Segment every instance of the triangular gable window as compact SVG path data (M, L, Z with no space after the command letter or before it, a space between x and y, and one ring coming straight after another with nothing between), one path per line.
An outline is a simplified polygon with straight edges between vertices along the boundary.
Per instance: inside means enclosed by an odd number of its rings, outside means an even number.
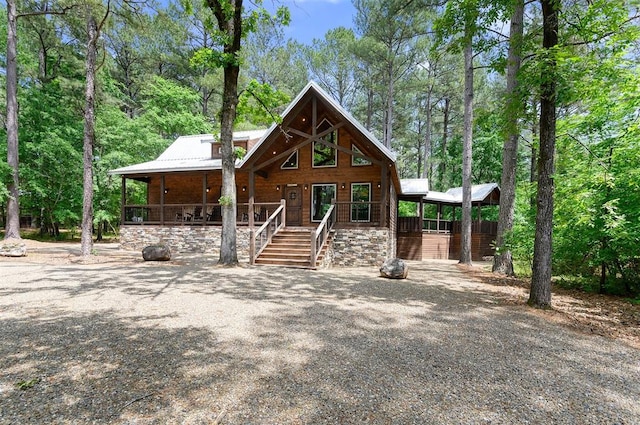
M371 161L368 160L362 157L356 156L352 156L352 166L360 166L371 165ZM359 154L363 155L363 152L356 146L352 144L352 151L353 151Z
M328 167L337 167L337 149L317 141L313 143L313 168ZM337 137L337 131L335 130L321 138L325 141L337 145L338 142ZM333 126L328 120L324 119L317 127L317 131L320 133L327 130Z
M293 152L281 166L281 169L297 169L298 167L298 152L297 150Z

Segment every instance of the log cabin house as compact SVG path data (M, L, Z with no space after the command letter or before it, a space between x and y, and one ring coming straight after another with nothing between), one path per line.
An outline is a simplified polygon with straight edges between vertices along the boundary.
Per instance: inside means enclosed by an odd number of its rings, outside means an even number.
M315 83L310 81L282 114L282 123L263 130L234 132L234 147L247 154L236 162L236 201L237 245L239 259L253 264L274 264L313 268L330 266L377 265L398 254L398 199L417 201L421 212L423 200L429 192L426 178L401 182L396 167L396 156ZM175 251L216 253L219 248L222 212L221 197L221 161L220 144L212 134L180 137L155 160L113 170L111 174L122 175L121 246L137 250L149 244L166 243ZM130 203L133 186L143 186L145 202ZM423 223L413 223L416 232L422 232Z

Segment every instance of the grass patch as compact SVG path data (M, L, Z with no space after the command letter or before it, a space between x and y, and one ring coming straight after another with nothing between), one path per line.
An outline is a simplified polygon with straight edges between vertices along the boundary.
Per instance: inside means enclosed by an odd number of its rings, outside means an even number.
M43 234L37 229L21 229L20 234L23 239L33 240L41 242L80 242L81 238L81 232L79 228L68 229L60 229L58 236L53 236L47 233ZM103 233L103 238L100 243L118 242L118 235L111 233ZM0 233L0 238L4 239L4 229ZM94 233L94 242L96 237Z

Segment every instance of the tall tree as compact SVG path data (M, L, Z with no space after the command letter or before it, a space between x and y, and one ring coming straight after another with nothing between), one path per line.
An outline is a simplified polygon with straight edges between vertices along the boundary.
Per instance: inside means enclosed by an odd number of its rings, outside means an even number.
M522 108L522 103L518 90L518 74L521 64L521 56L523 37L524 0L516 0L515 8L511 17L509 45L507 63L506 100L506 109L504 139L502 155L502 169L500 207L497 227L496 248L492 271L512 276L514 272L511 250L505 245L505 234L512 230L514 218L518 149L518 143L520 136L518 121Z
M234 265L238 263L236 244L236 200L235 165L236 157L233 144L233 129L238 101L238 81L240 70L240 55L243 36L255 30L261 18L267 17L266 11L258 6L262 3L256 2L258 9L254 10L248 17L243 17L243 0L205 0L206 6L210 8L217 22L217 30L214 38L221 40L222 52L209 48L202 49L197 53L194 63L206 63L223 69L224 79L220 128L220 138L222 162L222 185L220 203L222 207L222 227L219 263L225 265ZM278 20L287 23L289 18L288 9L279 8L277 12Z
M536 226L534 246L534 255L531 288L528 304L537 308L548 308L551 304L552 244L554 197L554 162L556 135L557 66L556 51L558 43L559 20L558 15L561 5L561 0L541 0L543 16L543 60L540 90L540 142L537 171L538 175Z
M7 16L8 22L7 35L6 78L6 120L7 142L7 162L11 169L11 180L9 186L9 195L7 203L7 219L5 227L5 239L14 238L20 239L19 177L18 124L17 83L17 12L15 0L7 0Z
M401 82L407 81L423 58L424 49L422 45L422 37L427 31L428 13L429 9L419 2L400 0L355 0L354 5L357 11L354 21L357 30L363 37L358 46L359 57L369 65L367 71L372 71L377 83L369 93L378 93L382 101L382 141L385 146L390 147L394 138L393 129L395 121L396 101L398 93L401 89Z
M5 239L13 238L20 239L19 178L19 151L17 85L17 18L22 17L56 14L63 14L73 6L64 7L59 10L50 10L47 4L42 5L43 10L39 10L18 14L15 0L7 0L7 18L8 22L7 33L6 82L6 110L7 150L7 163L11 169L11 180L8 188L9 194L7 205L7 221L5 227Z
M95 138L95 84L98 43L100 32L110 13L110 7L106 8L102 19L99 24L93 13L93 7L86 5L86 30L87 38L85 64L86 75L84 117L83 146L83 211L81 225L81 256L86 257L91 255L93 244L93 153Z
M348 110L352 110L356 99L356 92L359 88L356 73L354 46L356 42L355 35L351 29L340 27L326 32L324 39L314 39L312 46L303 49L310 68L312 78L317 81L343 106Z
M463 155L462 174L462 207L460 263L470 265L472 261L471 246L471 214L472 202L471 198L472 194L471 187L472 152L473 134L473 108L474 86L473 45L473 38L475 30L477 11L474 4L470 4L465 11L464 48L464 61L465 65L464 112Z

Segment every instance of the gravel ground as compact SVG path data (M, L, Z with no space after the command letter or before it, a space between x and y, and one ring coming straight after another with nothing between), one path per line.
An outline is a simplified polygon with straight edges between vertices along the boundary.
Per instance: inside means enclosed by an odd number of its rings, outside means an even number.
M20 260L0 259L0 423L95 424L363 424L640 424L640 350L620 341L574 331L519 306L504 302L481 282L470 280L451 262L412 262L408 279L399 281L380 278L375 267L313 271L256 267L220 268L208 257L180 256L168 263L143 263L137 253L124 253L102 246L95 261L83 264L70 260L51 265L34 254Z

